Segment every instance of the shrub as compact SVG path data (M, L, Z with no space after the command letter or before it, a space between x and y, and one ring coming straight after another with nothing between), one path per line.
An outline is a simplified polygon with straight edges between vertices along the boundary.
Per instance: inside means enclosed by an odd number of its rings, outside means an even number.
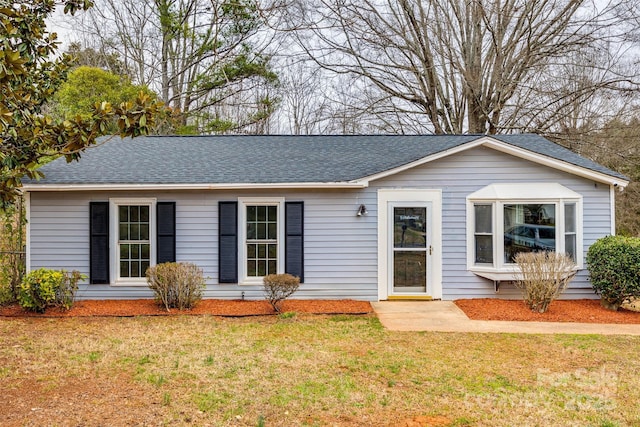
M516 281L516 286L522 289L524 300L531 310L542 313L546 312L550 304L564 291L575 274L575 265L569 256L564 254L547 251L548 252L521 252L516 255L515 260L522 274L522 278Z
M75 270L70 273L63 270L64 279L56 291L55 307L56 306L64 310L68 310L72 308L75 301L75 297L78 287L78 282L86 278L86 276L81 274Z
M63 270L54 270L42 268L33 271L25 276L19 287L17 299L21 307L27 310L42 313L49 307L58 307L64 310L70 309L73 305L79 281L85 277L77 271L69 273Z
M593 290L601 296L601 304L605 307L612 310L618 310L621 304L628 302L633 298L640 297L640 238L616 236L609 236L600 239L590 246L586 258Z
M193 308L202 298L202 292L205 286L205 281L203 275L203 271L194 264L182 262L171 262L156 265L147 269L146 276L149 288L154 292L156 301L165 307L167 311L171 308L176 308L180 310L189 309Z
M300 278L288 274L272 274L265 276L263 280L265 297L276 312L280 313L281 305L283 301L298 290L300 282Z
M16 302L19 287L25 271L24 241L25 233L25 214L22 198L16 198L15 204L11 205L0 211L0 305Z

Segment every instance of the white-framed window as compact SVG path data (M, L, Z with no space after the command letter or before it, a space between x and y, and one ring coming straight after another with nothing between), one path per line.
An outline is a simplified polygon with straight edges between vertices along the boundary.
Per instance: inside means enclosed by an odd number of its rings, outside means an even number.
M468 196L467 203L468 269L477 273L511 273L517 270L514 261L516 254L524 252L551 251L565 253L573 259L578 269L582 267L582 196L575 192L559 184L541 183L526 183L524 184L496 184L490 185ZM493 280L511 279L489 274Z
M284 198L239 198L239 258L240 284L261 284L263 277L269 274L278 274L284 272Z
M147 268L156 264L156 198L111 198L110 203L110 214L111 222L110 227L111 249L110 263L111 277L116 279L114 285L146 285L145 273Z

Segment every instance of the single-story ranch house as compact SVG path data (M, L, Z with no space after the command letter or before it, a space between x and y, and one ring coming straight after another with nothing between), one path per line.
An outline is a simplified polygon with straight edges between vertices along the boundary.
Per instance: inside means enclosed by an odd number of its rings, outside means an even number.
M144 277L147 266L174 260L196 263L208 278L204 298L262 299L262 275L285 272L300 276L302 283L295 298L382 300L400 298L449 299L487 297L520 298L520 293L510 282L514 277L516 252L548 250L566 253L575 260L578 272L563 298L594 298L584 260L587 249L596 239L614 233L614 196L629 183L627 178L540 137L527 135L362 136L159 136L130 139L110 138L87 150L79 162L67 163L61 158L42 167L45 179L23 183L28 208L27 269L44 267L79 271L88 276L77 293L80 299L152 298Z

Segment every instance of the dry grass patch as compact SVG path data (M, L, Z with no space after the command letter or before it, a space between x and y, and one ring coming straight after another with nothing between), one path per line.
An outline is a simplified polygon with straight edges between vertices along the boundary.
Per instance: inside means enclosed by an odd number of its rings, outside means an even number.
M258 425L261 420L268 426L309 425L413 425L422 421L449 425L631 425L640 423L636 402L640 400L640 380L627 372L637 372L640 358L640 337L596 336L423 333L402 333L385 331L374 316L299 316L291 317L268 317L245 319L223 319L212 317L173 317L90 319L0 319L0 392L4 397L3 415L10 425L38 424L81 425L125 425L135 419L137 424L193 425Z

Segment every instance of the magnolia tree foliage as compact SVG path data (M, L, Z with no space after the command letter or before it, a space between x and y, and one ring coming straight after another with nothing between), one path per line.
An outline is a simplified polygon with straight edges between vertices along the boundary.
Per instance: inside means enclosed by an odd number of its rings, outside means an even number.
M37 178L43 175L37 170L43 159L63 155L69 161L78 160L83 150L95 143L97 137L109 132L109 123L116 122L119 135L132 137L146 133L163 107L147 94L140 92L134 100L116 105L103 101L95 104L89 117L78 116L65 119L56 119L45 113L45 105L52 100L57 90L65 81L71 62L70 55L56 56L57 50L56 35L46 32L45 19L52 14L56 6L63 6L66 13L73 13L90 8L90 0L43 0L19 3L8 0L0 0L0 134L2 138L0 153L0 205L7 205L13 200L23 177Z

